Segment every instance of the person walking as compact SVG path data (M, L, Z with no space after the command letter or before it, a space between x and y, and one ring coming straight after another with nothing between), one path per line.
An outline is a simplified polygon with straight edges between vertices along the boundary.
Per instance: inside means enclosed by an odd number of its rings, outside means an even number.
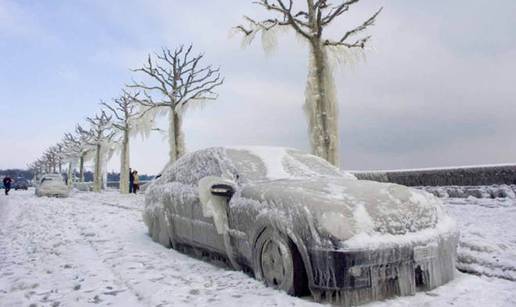
M11 188L12 180L9 176L6 176L5 178L4 176L3 183L5 191L5 195L9 195L8 194Z
M133 173L133 193L136 194L139 189L139 179L138 172L135 170Z
M134 176L133 172L131 168L129 168L129 193L133 193L134 183Z

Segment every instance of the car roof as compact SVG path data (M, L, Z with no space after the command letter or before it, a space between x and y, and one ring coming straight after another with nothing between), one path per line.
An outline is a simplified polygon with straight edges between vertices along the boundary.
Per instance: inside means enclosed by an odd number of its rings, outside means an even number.
M62 175L58 174L54 174L56 173L52 174L45 174L41 177L44 177L42 178L47 177L62 178Z

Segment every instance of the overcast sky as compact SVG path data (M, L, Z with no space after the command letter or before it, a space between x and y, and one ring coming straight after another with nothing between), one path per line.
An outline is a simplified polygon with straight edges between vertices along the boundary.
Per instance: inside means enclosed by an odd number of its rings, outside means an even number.
M138 76L129 71L145 62L147 53L192 42L196 51L205 53L206 63L220 66L225 78L218 100L187 112L184 124L188 151L215 145L281 145L308 150L307 126L302 109L307 71L307 46L287 32L278 36L278 47L272 55L264 53L259 39L242 50L239 36L230 36L230 29L241 22L244 14L259 17L265 16L260 8L245 0L93 1L64 1L0 0L0 168L23 167L39 157L47 147L57 142L78 123L99 110L99 100L118 96L125 83ZM328 31L329 36L341 33L383 5L384 9L370 33L373 37L365 61L343 66L335 70L340 113L342 167L346 169L387 169L516 162L516 0L463 0L449 1L363 0ZM157 173L166 162L168 150L167 140L157 134L148 139L134 138L131 150L132 166L141 173ZM118 170L118 157L114 156L109 165L109 170Z

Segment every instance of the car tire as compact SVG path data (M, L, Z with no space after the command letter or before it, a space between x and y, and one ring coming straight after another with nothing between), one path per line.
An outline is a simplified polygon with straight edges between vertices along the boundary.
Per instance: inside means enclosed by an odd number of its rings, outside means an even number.
M261 233L256 242L254 250L255 276L269 287L285 291L290 295L300 296L305 294L307 289L307 282L306 273L303 262L295 246L288 237L275 230L267 228Z

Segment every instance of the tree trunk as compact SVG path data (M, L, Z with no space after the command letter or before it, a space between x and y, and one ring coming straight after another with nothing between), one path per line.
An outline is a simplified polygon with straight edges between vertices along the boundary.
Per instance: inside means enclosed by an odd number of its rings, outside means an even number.
M170 119L169 126L169 144L170 148L169 155L170 162L174 162L180 157L184 154L184 140L182 132L182 120L181 115L172 108L169 115Z
M72 174L73 176L72 168L72 164L70 161L68 165L67 176L67 183L68 187L71 187L73 182Z
M125 194L129 194L129 169L130 163L129 158L130 160L129 151L129 132L127 126L125 132L124 130L124 135L122 143L121 158L120 176L119 189L120 193Z
M81 183L84 182L84 154L81 154L79 161L79 180Z
M97 143L96 148L95 162L94 183L94 191L96 192L100 192L101 190L102 184L101 159L101 145Z
M310 45L310 54L309 73L307 82L306 93L305 111L309 120L309 130L312 153L326 160L335 166L339 165L338 145L339 141L338 123L337 118L338 116L334 82L328 62L327 54L319 40L314 39Z

